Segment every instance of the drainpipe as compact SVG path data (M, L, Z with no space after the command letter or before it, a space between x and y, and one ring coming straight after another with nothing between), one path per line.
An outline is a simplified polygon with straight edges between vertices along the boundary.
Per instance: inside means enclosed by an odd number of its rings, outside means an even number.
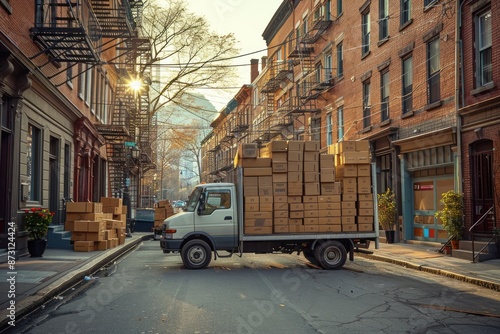
M456 164L455 187L456 191L460 193L463 191L462 188L462 157L461 118L459 113L461 92L460 80L463 75L458 75L463 72L463 67L461 63L462 56L461 47L461 25L462 5L466 2L461 0L457 0L457 13L455 25L455 99L456 125L457 147Z

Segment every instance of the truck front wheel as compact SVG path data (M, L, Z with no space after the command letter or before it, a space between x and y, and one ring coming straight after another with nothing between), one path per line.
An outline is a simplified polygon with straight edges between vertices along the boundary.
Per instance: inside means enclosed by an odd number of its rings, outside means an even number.
M341 242L329 240L318 244L314 251L315 258L320 266L324 269L338 269L342 268L345 263L347 259L347 252L345 248Z
M181 256L184 266L189 269L203 269L207 267L211 260L211 250L209 246L205 241L201 240L191 240L186 243L182 248L181 252Z

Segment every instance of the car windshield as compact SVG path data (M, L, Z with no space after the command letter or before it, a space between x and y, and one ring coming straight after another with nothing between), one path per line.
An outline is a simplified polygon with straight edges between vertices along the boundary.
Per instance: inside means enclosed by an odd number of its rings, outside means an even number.
M196 187L193 191L189 197L188 202L184 211L190 212L194 212L195 209L199 200L200 195L202 192L202 187Z

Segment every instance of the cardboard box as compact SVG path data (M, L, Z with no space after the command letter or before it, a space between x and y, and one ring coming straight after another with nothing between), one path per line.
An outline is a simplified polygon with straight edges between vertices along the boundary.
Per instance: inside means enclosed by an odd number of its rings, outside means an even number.
M258 156L258 145L255 143L243 143L239 145L238 150L238 157L243 158L257 158Z
M235 165L238 166L245 168L262 168L271 167L271 158L267 158L260 157L256 158L243 158L235 159Z
M317 162L319 165L319 152L304 152L303 158L304 160L304 162Z
M301 211L292 211L288 212L289 218L292 219L300 219L304 218L304 212L303 210Z
M303 181L303 172L289 172L287 173L288 177L288 183L302 183Z
M66 231L70 231L70 232L74 231L74 221L66 221L64 225L64 230Z
M261 212L262 211L273 211L273 202L267 202L265 203L261 203L259 204ZM269 196L262 196L265 197L271 197Z
M73 231L76 232L87 232L88 230L88 225L89 221L85 220L78 220L73 222Z
M287 161L277 161L273 160L272 163L272 169L273 173L286 173L288 170L288 165Z
M288 196L286 195L282 195L280 196L275 196L273 197L274 203L288 203Z
M302 172L303 170L303 162L301 161L288 161L287 166L288 172Z
M290 151L296 151L303 152L305 144L304 141L299 141L289 140L288 143L288 153L290 153Z
M261 218L251 219L245 218L244 225L246 227L271 227L273 224L273 219L271 218Z
M247 186L245 185L243 189L243 192L245 197L254 196L259 196L258 186Z
M305 159L303 166L303 171L306 172L318 172L320 171L319 166L319 162L317 161L306 161Z
M304 233L305 231L305 225L289 225L289 233Z
M334 154L320 154L320 168L335 168L334 158Z
M352 223L348 224L343 224L341 225L343 233L344 232L353 232L357 231L357 225Z
M353 193L349 194L351 193L346 193L341 195L342 199L342 201L356 201L358 196L356 193L352 194Z
M104 236L105 236L104 230L99 232L86 232L86 241L98 241L105 240Z
M288 196L287 199L287 203L302 203L302 196Z
M87 227L87 231L90 232L100 232L105 230L106 228L106 223L103 221L89 221Z
M367 140L360 140L355 142L355 147L356 151L368 151L370 150L369 145L369 141Z
M355 152L344 152L340 154L340 163L345 165L346 164L366 164L370 162L370 156L369 152L359 152L353 151Z
M116 207L104 206L102 209L103 213L121 214L122 214L123 209L123 205L122 207Z
M274 233L289 233L289 226L287 225L275 225L274 228Z
M246 203L244 204L245 212L256 212L260 211L260 205L257 203Z
M273 187L272 183L269 183L269 186L262 186L258 187L258 192L259 196L273 196Z
M339 216L337 217L320 217L319 220L319 224L322 225L340 225L341 223L341 217Z
M116 220L112 219L106 219L104 221L106 225L105 229L107 230L120 228L121 226L121 221Z
M106 214L102 213L66 213L66 220L69 221L84 220L99 221L104 219Z
M356 207L356 202L354 201L343 201L342 200L341 205L342 210L347 209L355 209Z
M341 203L339 202L321 202L319 203L318 204L318 209L321 210L341 210Z
M272 225L271 227L255 227L245 226L244 230L245 234L252 235L261 235L272 234L273 229Z
M304 232L307 233L319 232L319 225L304 225Z
M319 216L319 211L317 210L304 210L304 218L318 218Z
M356 151L356 141L353 141L345 140L334 144L335 147L336 145L336 154L339 154L345 152L352 151Z
M274 196L259 196L259 200L258 201L260 205L266 204L269 203L273 203L274 199Z
M270 152L268 157L272 159L274 161L287 161L287 152Z
M303 162L304 160L304 152L300 151L289 151L287 154L287 161L290 162Z
M74 251L77 252L88 252L93 251L95 250L93 241L75 241L74 246Z
M289 216L289 212L287 211L273 211L274 218L288 218Z
M369 164L358 164L357 167L357 175L360 176L371 176L371 165Z
M358 200L361 201L373 201L374 199L373 194L371 193L369 194L358 194Z
M341 201L341 195L325 195L323 196L318 196L318 203L327 203L331 202L336 203L340 203Z
M342 230L341 225L319 225L319 232L341 232Z
M243 178L244 184L244 186L254 187L258 187L258 177L256 176L248 176L250 177L245 177Z
M273 217L273 213L271 212L245 212L245 221L248 219L272 219Z
M288 144L287 141L283 140L275 140L266 144L266 148L270 150L272 152L286 152L288 148Z
M304 195L319 195L321 194L320 183L318 182L312 182L310 183L304 183Z
M336 180L336 173L334 168L321 168L320 175L320 182L324 183L327 182L335 182Z
M347 177L342 179L342 193L345 194L357 194L357 178L353 177L349 177L348 179Z
M102 207L103 207L102 203L82 202L67 202L66 205L66 212L81 213L102 213Z
M358 208L363 209L373 209L374 207L374 202L372 201L358 201Z
M318 196L314 195L306 195L308 196L303 196L302 198L302 202L305 203L317 203L318 201Z
M303 211L304 209L304 203L290 203L289 206L289 211Z
M283 225L288 225L288 218L274 218L274 223L273 221L274 226Z
M340 182L334 182L330 183L321 183L321 195L336 195L336 194L340 195L342 187Z
M284 182L274 182L273 185L273 196L276 197L285 197L288 193L288 183Z
M347 225L354 224L355 226L356 221L355 216L344 216L344 214L341 218L341 224L343 225Z
M272 180L272 182L276 183L277 182L284 182L284 183L288 182L288 174L286 173L273 173Z
M358 222L358 231L365 232L375 231L374 230L374 228L373 224L359 224Z
M293 219L289 219L288 221L288 225L291 226L302 226L303 224L303 219L301 218L295 218Z
M273 177L272 175L270 176L258 176L258 187L266 186L270 186L273 181Z
M358 215L363 216L374 216L374 209L365 208L363 209L358 209Z
M258 196L245 196L244 199L244 203L247 204L259 204L260 202L260 197Z
M71 239L73 241L86 241L86 236L87 232L72 232Z
M357 190L358 193L366 193L364 194L372 193L371 184L371 178L369 177L358 177L357 180L358 185Z
M171 202L170 204L169 200L161 200L157 202L156 207L162 207L171 206ZM122 207L123 209L123 206Z
M343 209L341 210L341 214L342 216L346 215L349 216L353 216L357 215L357 209L353 208L345 208L347 209Z
M318 141L305 141L304 144L304 151L319 151L320 149L320 142Z
M272 168L270 167L261 167L257 168L244 168L243 170L244 176L261 176L272 175Z
M105 197L101 197L101 202L103 206L112 207L120 207L123 205L123 201L122 198Z
M95 249L100 251L107 250L108 248L108 240L103 240L95 242Z
M289 204L285 202L286 203L280 202L274 202L273 209L279 211L285 211L289 208L288 207Z
M358 170L357 165L353 164L349 164L347 165L340 165L336 166L336 175L338 178L351 177L357 177L358 175Z
M301 197L303 194L303 184L301 183L292 183L288 182L288 196L291 197L297 196L301 198ZM315 194L310 194L313 195Z
M374 217L372 216L358 216L358 224L373 224L374 222Z
M319 225L319 218L317 217L304 217L303 221L304 225Z
M305 172L304 170L304 178L303 176L304 183L310 183L317 182L320 183L319 172Z

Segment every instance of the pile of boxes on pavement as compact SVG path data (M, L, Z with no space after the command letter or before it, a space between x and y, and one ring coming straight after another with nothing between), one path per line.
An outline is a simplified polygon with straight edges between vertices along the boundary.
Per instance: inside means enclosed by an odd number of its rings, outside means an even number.
M243 188L245 212L244 223L245 234L302 233L310 233L363 232L374 231L374 203L371 185L371 167L368 141L345 141L328 146L327 154L320 154L320 143L316 141L290 141L279 140L269 142L260 152L256 144L241 144L234 164L243 168Z
M83 252L87 252L97 250L105 250L124 244L126 233L126 217L127 207L123 205L122 198L102 197L100 203L92 202L68 202L66 205L66 215L65 230L73 232L71 238L74 245L74 251Z
M154 224L153 229L155 230L159 228L161 228L162 225L164 220L168 217L173 215L174 214L174 210L169 200L161 200L156 203L155 207Z

